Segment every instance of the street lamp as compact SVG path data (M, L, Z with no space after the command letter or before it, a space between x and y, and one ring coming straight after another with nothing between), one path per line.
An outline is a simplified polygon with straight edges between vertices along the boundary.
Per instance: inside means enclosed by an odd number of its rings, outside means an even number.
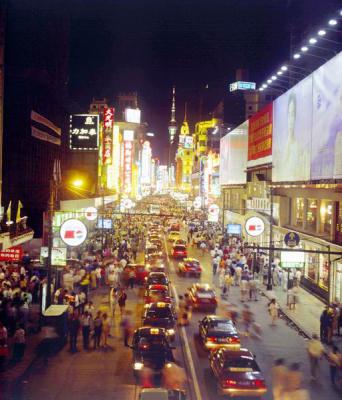
M302 56L298 53L295 53L293 56L294 59L298 59Z
M337 21L336 19L330 19L328 22L329 25L332 26L336 26L338 22Z

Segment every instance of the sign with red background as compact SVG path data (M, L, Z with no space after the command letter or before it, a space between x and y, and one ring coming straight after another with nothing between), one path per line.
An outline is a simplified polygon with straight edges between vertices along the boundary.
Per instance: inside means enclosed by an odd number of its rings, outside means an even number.
M254 160L271 155L272 153L272 140L273 118L273 106L271 102L270 104L264 107L264 108L249 119L248 138L248 161Z
M115 109L113 108L104 108L103 125L103 164L111 164L112 162L112 156L113 136L114 115Z
M23 255L23 251L21 247L19 246L14 246L2 251L0 251L0 261L12 261L16 262L21 260Z

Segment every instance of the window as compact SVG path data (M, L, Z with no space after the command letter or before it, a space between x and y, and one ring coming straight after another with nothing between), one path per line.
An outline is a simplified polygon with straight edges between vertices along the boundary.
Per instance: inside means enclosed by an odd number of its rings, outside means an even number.
M307 261L305 267L305 276L312 281L316 283L317 283L318 279L318 271L319 259L319 255L314 253L307 253ZM311 249L314 250L319 250L317 249Z
M307 218L307 222L306 229L310 231L314 232L316 231L317 217L317 213L318 201L315 199L308 199Z
M304 210L304 199L302 198L296 198L296 202L295 205L296 209L295 214L295 225L301 227L303 226Z
M322 233L324 233L330 235L332 226L333 205L332 201L326 200L322 200L321 203L320 208L321 228Z
M319 286L327 290L328 289L329 281L329 264L328 260L323 256L325 255L320 254L319 261Z

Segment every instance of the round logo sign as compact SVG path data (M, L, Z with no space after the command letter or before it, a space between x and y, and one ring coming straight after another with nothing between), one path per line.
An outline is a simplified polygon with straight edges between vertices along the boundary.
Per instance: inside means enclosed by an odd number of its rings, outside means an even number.
M193 207L196 209L200 209L201 207L201 198L196 198L193 203Z
M295 232L289 232L285 235L284 240L285 244L289 247L292 248L298 246L300 239L299 235Z
M83 222L77 219L69 219L62 224L60 228L60 237L65 244L72 247L79 246L84 242L87 237L87 229Z
M245 227L247 234L254 237L261 235L264 231L265 226L263 221L261 218L257 217L251 217L246 220Z
M219 206L215 204L212 204L209 208L208 210L210 214L215 215L219 214Z
M92 221L96 220L97 216L97 209L94 207L87 207L85 211L85 218L90 221Z

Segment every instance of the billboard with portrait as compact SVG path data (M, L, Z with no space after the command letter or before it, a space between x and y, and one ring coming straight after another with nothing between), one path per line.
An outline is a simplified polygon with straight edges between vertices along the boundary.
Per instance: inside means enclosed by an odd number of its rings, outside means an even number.
M246 183L246 173L248 149L248 130L249 122L246 121L230 132L220 140L220 185L242 184Z
M342 52L330 60L313 73L313 102L312 125L312 144L311 167L311 180L328 179L342 179Z
M310 75L274 101L273 128L273 142L272 146L273 162L273 182L281 182L306 181L310 180L311 144L312 104L312 76Z

